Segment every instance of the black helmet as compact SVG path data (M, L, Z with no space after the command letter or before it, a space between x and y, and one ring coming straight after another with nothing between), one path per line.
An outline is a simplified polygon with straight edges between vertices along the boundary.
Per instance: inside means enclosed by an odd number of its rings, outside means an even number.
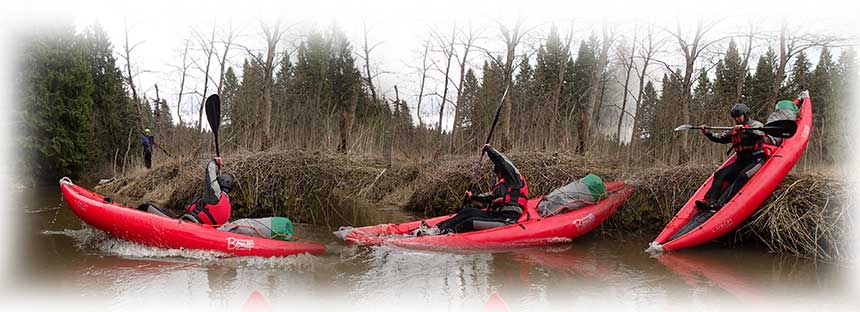
M231 190L235 182L234 177L228 174L224 174L226 175L219 175L216 179L219 185L222 190L229 193Z
M730 113L731 117L736 118L742 115L747 116L748 116L749 111L749 107L745 104L741 103L738 103L733 106Z

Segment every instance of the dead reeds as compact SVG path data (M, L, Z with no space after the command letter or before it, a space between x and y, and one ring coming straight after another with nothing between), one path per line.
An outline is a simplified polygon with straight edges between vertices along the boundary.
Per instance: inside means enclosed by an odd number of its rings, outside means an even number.
M847 237L847 215L849 207L849 198L846 186L842 181L824 175L810 174L788 176L762 207L754 213L736 233L736 240L747 240L753 238L761 242L772 252L793 254L818 260L841 260L849 257L842 240Z
M399 163L389 166L374 158L294 151L270 151L232 155L225 158L224 172L233 174L239 183L231 198L234 205L233 218L287 216L296 221L334 227L343 225L357 226L403 220L389 213L393 207L399 206L419 216L436 216L451 213L459 207L473 172L477 175L472 192L488 191L494 181L491 163L485 159L480 169L475 170L476 156L457 156L420 163ZM597 161L573 155L556 153L514 153L509 156L526 178L532 197L547 193L589 173L595 173L607 181L622 180L636 187L636 191L620 209L598 229L605 234L636 232L655 236L720 164L672 166L621 166L612 160ZM795 173L787 177L765 204L723 242L762 244L772 252L792 254L819 260L843 259L846 216L849 199L845 184L834 177L812 173ZM171 161L136 176L121 177L108 184L99 186L98 191L140 202L149 201L174 209L182 207L203 189L203 169L207 159Z

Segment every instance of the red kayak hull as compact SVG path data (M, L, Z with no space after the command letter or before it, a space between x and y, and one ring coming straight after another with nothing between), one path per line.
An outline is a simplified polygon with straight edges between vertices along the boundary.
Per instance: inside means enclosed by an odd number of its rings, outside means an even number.
M651 244L649 250L654 249L658 251L678 250L706 243L724 235L736 227L760 207L763 202L768 198L800 158L808 143L812 129L812 103L808 97L803 100L800 109L797 132L793 137L785 139L781 146L764 145L773 152L761 168L733 198L705 222L686 233L671 240L672 236L682 228L699 211L694 200L703 199L714 178L713 173L687 202ZM720 168L734 162L736 158L734 154Z
M325 246L315 242L291 242L236 234L218 230L212 227L165 217L141 211L111 202L105 202L103 196L72 183L67 179L63 179L60 184L64 199L74 213L86 223L114 237L145 245L171 249L188 249L218 251L235 256L259 256L263 257L286 256L304 253L313 254L322 254L325 250Z
M410 249L429 250L461 250L465 249L498 250L569 242L595 228L611 216L633 192L633 188L620 182L607 183L607 190L613 194L597 203L563 214L547 218L533 217L520 223L478 231L456 234L414 237L396 237L396 235L407 235L420 226L422 220L399 224L384 224L353 229L344 237L346 241L362 245L379 245L386 244ZM534 209L541 198L529 200L528 207L531 216L539 216ZM452 216L448 215L424 220L428 225L432 226Z

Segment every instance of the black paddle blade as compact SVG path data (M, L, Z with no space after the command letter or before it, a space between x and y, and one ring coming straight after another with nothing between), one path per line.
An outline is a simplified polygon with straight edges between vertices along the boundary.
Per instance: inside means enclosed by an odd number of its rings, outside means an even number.
M760 129L767 134L774 137L785 138L790 138L796 133L797 129L797 125L796 121L790 120L778 120L767 124Z
M205 108L208 122L213 133L217 133L220 125L221 114L220 113L220 98L218 94L211 94L207 99L205 103Z

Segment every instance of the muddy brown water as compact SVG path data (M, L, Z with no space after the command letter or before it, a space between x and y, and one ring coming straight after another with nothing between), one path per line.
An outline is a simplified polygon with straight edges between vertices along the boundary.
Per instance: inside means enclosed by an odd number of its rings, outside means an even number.
M258 290L275 311L304 309L333 311L354 310L364 311L479 310L492 292L497 292L514 311L563 311L608 308L626 310L722 310L732 307L748 310L785 308L796 310L854 307L858 303L845 265L817 263L789 256L774 255L756 248L730 248L714 244L653 258L642 252L653 235L625 235L609 237L593 232L569 244L494 253L457 254L413 251L384 247L371 248L346 246L325 227L299 224L295 234L327 244L327 253L321 256L301 256L281 258L217 258L206 252L152 248L114 239L84 225L62 202L58 186L19 192L23 244L14 264L18 269L14 276L19 291L35 298L66 298L62 300L26 301L34 307L64 307L63 302L90 310L149 311L158 308L216 311L240 311L251 292ZM390 207L384 212L399 220L404 217Z

